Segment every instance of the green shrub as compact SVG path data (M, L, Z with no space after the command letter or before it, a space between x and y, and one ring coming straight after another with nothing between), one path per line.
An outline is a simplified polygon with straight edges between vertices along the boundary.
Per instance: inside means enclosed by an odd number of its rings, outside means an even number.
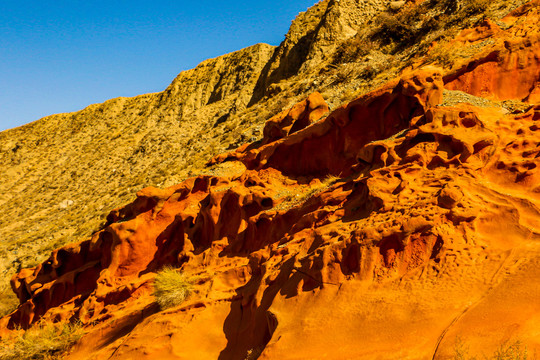
M166 267L159 271L156 275L154 283L154 290L153 294L155 297L157 302L162 310L179 305L187 299L193 290L193 279L188 277L174 268L170 267Z
M50 359L57 359L72 346L75 342L79 340L83 334L82 328L80 324L67 324L59 325L58 324L38 324L28 330L22 334L20 333L12 337L5 338L0 341L0 360L18 360L27 359L31 360Z

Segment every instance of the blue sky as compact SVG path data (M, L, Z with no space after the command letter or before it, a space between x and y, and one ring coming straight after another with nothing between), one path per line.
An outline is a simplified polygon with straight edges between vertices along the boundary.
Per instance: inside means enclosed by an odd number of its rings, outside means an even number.
M317 0L199 1L150 1L52 0L46 1L0 0L0 131L30 122L50 114L80 110L90 104L121 96L133 96L150 92L162 91L180 71L192 68L205 59L217 56L261 42L277 45L281 42L295 16L314 4Z

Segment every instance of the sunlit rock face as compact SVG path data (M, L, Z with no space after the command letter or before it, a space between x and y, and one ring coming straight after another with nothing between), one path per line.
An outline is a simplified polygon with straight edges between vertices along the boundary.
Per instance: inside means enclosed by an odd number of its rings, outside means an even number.
M456 356L456 346L464 346L472 354L491 354L504 343L525 345L529 353L540 351L538 298L540 294L540 108L538 101L538 5L536 1L514 11L499 23L480 21L476 27L461 32L449 45L451 50L482 45L482 51L455 61L452 67L412 66L381 86L332 109L321 93L314 92L273 114L261 127L260 138L215 155L207 163L223 173L197 175L168 187L147 187L137 192L134 200L109 212L105 222L90 238L54 250L47 260L33 268L22 270L10 280L21 306L0 321L1 337L45 322L81 321L87 332L68 355L67 359L348 359L450 359ZM152 293L155 275L165 266L176 267L192 279L193 291L184 303L161 312ZM311 11L328 16L337 2L321 2ZM393 11L417 5L408 1Z

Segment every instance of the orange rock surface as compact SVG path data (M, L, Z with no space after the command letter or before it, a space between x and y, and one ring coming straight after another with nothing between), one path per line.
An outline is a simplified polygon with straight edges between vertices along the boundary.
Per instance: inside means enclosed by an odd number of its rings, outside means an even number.
M456 48L485 47L485 49L476 56L470 59L454 72L445 76L445 87L450 90L461 90L471 94L501 100L521 100L531 103L540 103L540 49L538 45L540 38L538 23L540 16L537 1L532 1L527 5L518 9L503 19L503 24L510 29L503 31L498 25L489 20L485 21L483 25L473 29L463 31L452 44ZM528 21L520 21L526 14Z
M321 117L325 113L329 110L328 106L320 93L316 92L312 94L305 100L297 104L290 109L284 111L269 119L265 125L263 132L264 136L263 143L269 143L301 130L310 125Z
M292 134L310 125L321 118L329 109L321 94L316 91L308 96L305 100L295 104L292 108L284 110L271 118L266 122L263 131L263 138L259 144L246 144L232 152L223 154L218 154L207 163L212 165L226 161L245 159L249 151L255 148L259 145L268 144Z
M490 354L503 343L520 340L531 354L540 350L540 105L534 103L533 83L538 81L538 42L532 26L519 39L491 54L454 73L444 75L441 69L430 67L416 70L339 108L317 122L328 108L318 93L271 119L265 127L264 140L214 158L211 163L240 160L247 168L240 176L198 176L166 189L147 188L137 193L137 200L108 214L107 224L89 240L55 250L47 261L33 269L24 269L11 280L22 306L0 321L0 329L27 328L41 319L53 321L81 320L87 331L67 359L453 359L457 342L462 339L472 354ZM151 294L155 273L165 265L173 265L197 279L191 296L181 305L161 312ZM530 103L525 111L512 113L502 107L480 107L465 103L443 107L443 80L447 87L484 95L487 91L498 99L526 99ZM474 42L502 31L489 21L478 29L461 34L455 42ZM516 24L511 30L519 34L524 25Z

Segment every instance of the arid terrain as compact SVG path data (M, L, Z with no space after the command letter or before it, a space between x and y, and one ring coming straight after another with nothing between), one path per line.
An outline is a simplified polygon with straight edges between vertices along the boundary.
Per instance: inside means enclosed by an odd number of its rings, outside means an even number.
M145 359L534 359L540 356L540 1L448 1L323 0L297 17L279 47L260 44L204 62L192 70L181 72L164 92L106 101L75 113L53 115L0 134L0 206L0 270L5 280L0 287L0 359ZM161 285L167 270L175 280L164 290ZM163 299L177 287L183 294ZM41 338L51 342L38 349ZM54 334L66 341L59 346Z

